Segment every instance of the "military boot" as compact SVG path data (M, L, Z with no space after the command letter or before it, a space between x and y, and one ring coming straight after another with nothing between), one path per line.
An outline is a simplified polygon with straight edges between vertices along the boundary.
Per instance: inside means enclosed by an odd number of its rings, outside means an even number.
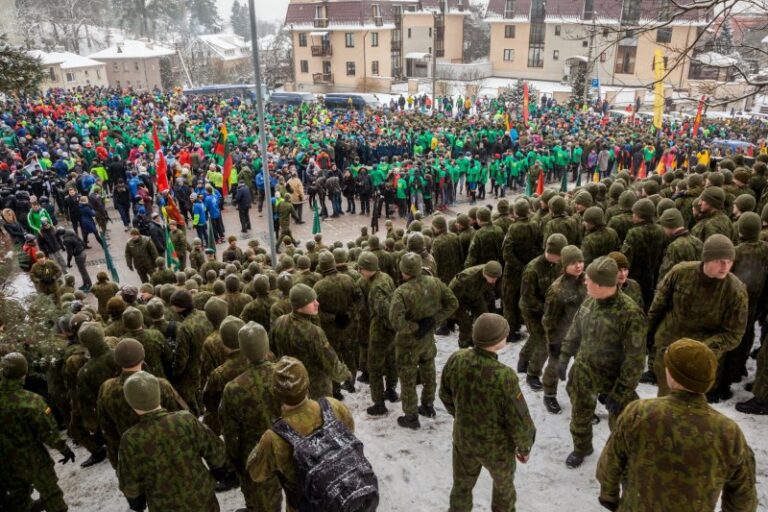
M435 333L436 335L445 336L450 334L451 332L447 325L443 324L436 329Z
M756 398L753 398L747 401L738 403L735 406L736 410L740 412L745 414L764 415L768 415L768 401L760 401Z
M589 448L586 452L580 452L575 450L569 454L567 458L565 463L568 468L573 469L577 468L581 466L583 462L585 457L590 455L594 452L593 448Z
M368 415L377 416L386 415L388 411L384 403L380 402L375 404L371 406L366 409Z
M525 337L524 333L523 335L520 331L516 331L514 332L510 332L507 337L507 342L510 343L514 343L519 342L526 338Z
M520 373L527 373L528 365L528 361L524 359L522 357L518 359L517 368L517 372Z
M395 403L400 401L399 395L398 394L394 388L388 388L387 390L386 388L384 395L386 400L390 402Z
M551 414L559 414L561 411L561 407L559 404L555 395L545 395L543 400L546 410Z
M420 423L417 414L405 414L405 415L398 417L397 421L398 425L404 428L409 428L415 430L420 429Z
M418 414L429 418L433 418L436 416L436 412L432 404L423 404L418 407Z
M105 460L107 455L106 452L106 448L103 446L97 450L89 456L90 457L80 464L82 468L85 468L93 466Z
M369 383L370 379L369 378L369 373L366 371L362 371L360 376L357 378L357 382L365 383Z
M526 382L531 389L535 391L541 391L543 388L543 384L538 376L532 376L530 375L526 377Z

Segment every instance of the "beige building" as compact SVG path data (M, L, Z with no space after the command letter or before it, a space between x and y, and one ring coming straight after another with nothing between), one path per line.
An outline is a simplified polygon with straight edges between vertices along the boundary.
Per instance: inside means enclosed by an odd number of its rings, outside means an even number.
M163 89L161 74L161 59L172 57L176 54L175 50L161 46L150 41L126 40L117 43L110 47L88 56L92 59L103 62L106 67L108 84L112 87L131 88L138 90L150 90L155 88Z
M70 89L88 86L103 87L108 85L106 69L104 63L69 52L45 52L38 50L27 52L32 56L39 59L45 72L45 80L38 86L42 91L53 88Z
M286 16L285 27L290 31L293 45L295 89L309 91L389 91L393 80L408 77L431 77L432 54L436 55L438 62L463 62L463 22L468 0L291 0Z
M625 29L657 24L673 6L665 0L490 0L486 16L491 27L490 58L494 76L555 81L571 81L579 68L589 71L589 78L598 78L601 86L647 86L655 81L653 62L655 51L661 49L669 66L675 68L664 81L667 87L694 93L698 82L707 73L702 73L702 65L693 59L682 59L677 63L680 51L692 44L711 18L711 11L695 10L670 20L664 28L646 31L633 37Z
M218 33L197 36L191 46L191 56L195 64L215 66L225 70L250 66L251 58L251 45L240 36L233 33Z

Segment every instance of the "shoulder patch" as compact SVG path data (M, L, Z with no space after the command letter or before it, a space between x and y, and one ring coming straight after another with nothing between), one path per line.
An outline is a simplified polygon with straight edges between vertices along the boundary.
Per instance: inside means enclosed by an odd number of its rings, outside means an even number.
M53 412L52 411L50 407L46 407L46 408L44 412L45 415L49 415Z

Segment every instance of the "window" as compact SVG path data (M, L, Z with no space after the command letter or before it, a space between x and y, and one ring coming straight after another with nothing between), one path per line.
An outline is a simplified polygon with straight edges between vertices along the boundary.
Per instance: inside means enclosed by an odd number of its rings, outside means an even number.
M315 7L315 17L318 19L323 19L327 18L326 11L326 6L322 5L320 5Z
M531 21L538 21L543 22L545 18L546 14L546 4L545 0L532 0L531 7L530 17Z
M605 63L607 59L607 56L605 52L604 52L600 54L600 61L601 63Z
M346 62L346 75L349 76L355 76L356 72L355 66L355 62L351 61L347 61L349 62Z
M303 73L308 73L308 61L306 60L301 60L300 63L300 72Z
M379 75L379 61L377 60L371 62L371 74L375 76Z
M582 18L585 20L592 20L594 16L594 0L584 0L584 9Z
M503 56L503 60L509 62L515 61L514 60L515 50L513 49L504 49Z
M617 51L615 67L614 68L614 72L618 74L634 74L635 60L637 48L636 46L619 46Z
M379 33L377 32L372 32L371 35L371 47L378 47L379 45Z
M553 50L553 60L559 60L559 50Z
M323 74L330 74L331 72L331 62L329 61L323 61L322 65L323 67Z
M588 40L583 40L582 43L582 47L586 47L585 48L589 46L589 44Z
M298 36L298 43L300 47L306 47L307 45L307 34L305 33L299 33Z
M672 35L672 28L667 27L657 29L656 40L657 43L671 43Z
M95 70L97 79L101 79L101 76L100 71L101 70L97 69Z
M117 62L113 62L113 72L119 72L119 67Z
M664 55L663 59L663 63L664 69L666 72L669 68L668 67L668 57ZM654 71L655 69L655 58L654 56L651 60L651 70Z
M49 79L52 81L56 81L56 76L53 68L49 68L48 71L49 75Z
M639 23L640 15L640 7L641 2L634 0L624 0L623 5L621 23L631 25L636 25Z
M529 47L528 58L528 62L527 64L529 68L539 68L543 67L544 44L530 44Z
M376 4L372 5L372 16L375 18L381 17L381 9L380 5Z
M138 72L140 68L139 67L139 63L138 61L134 61L134 70Z
M504 12L503 16L505 19L509 19L514 18L514 0L505 0Z
M515 35L516 29L515 25L506 25L505 28L504 37L507 38L515 38Z
M124 62L123 65L123 70L124 72L128 72L129 70L129 66L128 62Z
M529 43L533 43L542 44L545 42L545 25L542 23L532 23L530 26L530 32Z
M609 34L609 28L605 27L604 29L603 27L602 36L605 38L607 38Z
M354 46L354 33L348 32L346 33L345 34L345 46L348 48L353 48Z
M428 32L428 37L432 38L432 34L433 30L432 27L429 27Z
M561 35L561 25L555 25L554 32L556 37Z
M408 28L408 38L410 39L412 36L412 29L410 28Z

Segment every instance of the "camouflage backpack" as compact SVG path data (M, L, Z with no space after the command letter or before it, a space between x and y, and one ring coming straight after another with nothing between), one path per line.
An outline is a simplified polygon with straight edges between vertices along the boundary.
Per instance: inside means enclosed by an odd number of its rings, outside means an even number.
M304 438L294 430L282 419L273 424L272 430L293 447L293 458L298 479L298 492L292 496L287 496L289 504L300 512L371 512L376 510L379 500L378 482L370 464L363 454L363 445L332 412L330 405L324 397L317 401L321 406L323 425Z

